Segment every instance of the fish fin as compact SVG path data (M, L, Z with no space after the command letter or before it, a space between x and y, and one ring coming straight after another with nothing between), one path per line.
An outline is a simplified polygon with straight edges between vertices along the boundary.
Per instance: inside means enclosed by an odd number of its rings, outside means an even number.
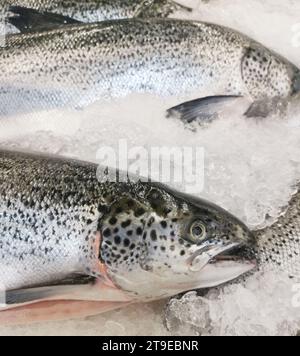
M13 14L8 17L8 22L12 25L16 27L21 33L33 32L38 31L46 31L62 26L70 24L82 23L81 22L66 16L61 15L48 12L38 11L34 9L18 6L9 6L9 12Z
M6 305L7 306L15 306L19 304L32 303L40 300L49 299L55 296L59 296L61 297L72 290L80 286L88 285L94 283L95 277L83 276L79 275L77 276L73 275L69 277L54 284L36 286L31 288L22 289L8 290L2 293L2 298Z
M0 312L0 325L19 325L47 321L57 321L62 320L83 318L96 315L113 310L128 306L131 302L102 302L90 301L59 300L55 301L51 301L39 302L35 304L19 307L15 309L7 310Z
M217 118L219 113L224 107L227 104L231 103L237 99L242 97L240 96L235 96L211 96L190 101L181 104L171 108L172 109L167 110L167 116L170 117L174 116L179 118L185 123L191 123L196 121L200 124L210 122Z
M268 117L269 116L279 114L281 115L286 114L288 108L289 102L286 98L275 97L273 98L266 98L261 100L257 100L253 102L245 113L244 115L249 118L261 118L263 119Z
M126 294L116 287L112 285L108 285L105 281L92 277L82 276L75 279L69 279L65 280L66 285L61 283L47 286L38 286L31 288L12 290L8 290L2 293L2 307L0 307L0 311L8 309L16 308L22 305L26 305L48 300L83 300L98 301L127 302L131 300Z

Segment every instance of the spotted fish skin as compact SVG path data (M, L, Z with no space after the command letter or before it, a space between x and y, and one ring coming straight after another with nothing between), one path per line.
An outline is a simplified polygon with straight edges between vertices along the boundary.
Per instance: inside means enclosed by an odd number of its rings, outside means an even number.
M33 9L55 13L70 17L83 22L98 22L106 20L129 18L137 16L166 17L172 14L176 11L184 7L170 0L88 0L83 1L65 0L55 0L51 1L47 0L7 0L7 6L20 6Z
M207 202L181 194L159 184L139 181L108 182L106 173L94 164L59 158L54 158L23 153L0 151L0 291L13 291L22 289L60 284L75 275L97 278L103 278L103 270L113 284L139 300L157 299L196 287L219 284L237 277L253 268L253 263L233 262L220 268L218 260L215 264L208 264L213 257L237 245L248 246L254 237L244 224L224 210Z
M284 271L291 277L296 278L300 281L300 188L298 191L292 198L287 207L277 221L271 226L256 232L256 237L257 245L256 252L260 262L261 268L273 268Z
M61 162L49 159L37 159L33 157L11 153L1 152L0 159L0 256L1 273L0 284L1 289L13 289L61 279L73 272L84 272L87 267L87 254L91 252L85 238L92 238L93 232L97 230L97 220L100 214L97 209L102 191L100 186L94 186L94 170L92 166L65 162L63 168L64 175L62 177Z
M125 96L131 93L150 93L164 97L179 96L184 99L194 97L199 98L212 95L242 95L249 96L254 100L276 97L285 97L294 93L300 75L298 69L290 63L241 34L218 25L169 19L127 19L94 24L70 26L42 33L7 36L6 47L0 49L0 115L6 115L60 107L76 108L85 106L95 101Z

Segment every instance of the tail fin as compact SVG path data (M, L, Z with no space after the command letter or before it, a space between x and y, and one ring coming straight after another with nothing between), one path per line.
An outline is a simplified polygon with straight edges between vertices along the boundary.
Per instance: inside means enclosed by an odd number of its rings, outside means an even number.
M33 9L19 6L10 6L9 11L12 15L8 17L8 22L17 28L22 33L44 31L50 30L55 28L69 24L75 24L81 22L69 17L42 11L38 11Z

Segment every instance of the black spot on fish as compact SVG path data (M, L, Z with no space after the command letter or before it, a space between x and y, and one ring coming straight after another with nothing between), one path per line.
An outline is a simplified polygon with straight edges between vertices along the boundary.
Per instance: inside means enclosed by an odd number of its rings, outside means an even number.
M167 227L167 222L165 221L161 221L160 225L161 225L163 229L166 229Z
M118 214L119 214L123 212L123 211L122 207L117 207L115 211L117 215Z
M124 246L124 247L128 247L130 244L130 240L126 238L125 238L123 242Z
M132 230L128 230L130 231L127 231L127 236L131 237L133 235L133 231Z
M114 241L116 244L120 244L121 243L121 239L120 236L116 236L114 237Z
M103 232L103 236L106 237L110 237L111 235L111 230L108 228L106 228Z
M132 220L128 220L124 222L120 225L124 228L124 229L128 227L129 225L130 227L131 221Z
M140 227L138 227L136 231L136 233L138 236L142 235L143 231L144 230Z
M113 217L109 220L109 224L111 225L115 225L117 223L117 219L114 217Z
M106 213L107 211L106 206L101 204L98 206L98 211L101 213Z
M152 230L150 234L151 239L152 241L156 241L157 239L157 235L155 230Z
M180 253L181 256L184 256L185 255L185 251L183 250L181 250Z
M136 216L134 217L139 217L145 214L145 210L142 208L140 208L136 210L134 214Z

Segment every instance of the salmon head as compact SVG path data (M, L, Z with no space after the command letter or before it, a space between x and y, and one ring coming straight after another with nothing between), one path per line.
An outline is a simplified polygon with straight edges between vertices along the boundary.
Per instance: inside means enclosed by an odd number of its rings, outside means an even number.
M138 300L152 300L170 296L189 290L216 286L232 280L255 268L252 252L253 236L250 230L239 220L223 209L206 201L173 191L165 186L152 184L142 184L137 193L130 195L124 194L113 204L106 215L102 217L101 228L100 260L107 267L107 274L114 284Z

